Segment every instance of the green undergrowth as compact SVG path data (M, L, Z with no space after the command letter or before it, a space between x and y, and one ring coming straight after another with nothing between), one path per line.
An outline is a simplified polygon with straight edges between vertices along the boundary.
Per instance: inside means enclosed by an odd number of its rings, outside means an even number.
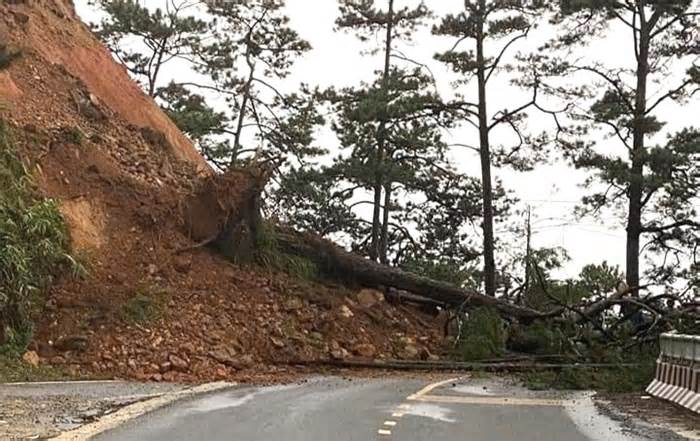
M565 323L549 321L536 321L528 325L522 325L515 322L507 324L493 308L479 308L470 312L462 324L459 336L454 348L454 357L460 361L475 362L496 359L507 355L519 354L532 357L535 363L560 364L556 369L536 369L519 375L527 387L537 390L551 389L570 390L598 390L616 393L643 391L653 378L658 347L655 343L642 344L633 340L626 329L616 330L611 340L594 329L583 326L575 326ZM579 366L587 364L605 364L605 367L591 368ZM569 366L573 364L580 364L574 368Z
M44 292L57 276L65 273L80 274L80 266L69 254L69 238L66 226L56 201L41 197L33 185L30 173L24 163L20 160L14 147L10 130L4 122L0 120L0 354L17 356L23 352L31 339L34 327L32 319L42 306Z
M456 353L457 357L464 361L479 361L498 357L504 354L506 347L506 334L504 324L497 311L491 308L478 308L471 312L467 320L462 323L460 337L456 346Z
M639 361L639 366L629 367L593 368L563 368L559 370L531 371L522 375L522 379L528 388L536 390L552 389L565 390L597 390L615 393L642 392L649 384L654 377L655 365L654 361L648 359Z
M318 265L306 258L285 253L281 248L275 236L275 227L267 222L261 222L255 232L251 233L248 228L241 228L232 232L223 244L219 244L220 251L233 262L240 265L251 266L268 271L279 271L290 275L298 279L312 281L319 280L320 272Z
M121 309L121 315L122 319L129 323L140 324L146 324L152 322L161 318L164 310L164 305L167 294L166 292L150 287L138 289L131 298L124 303Z
M288 254L282 251L275 237L275 229L271 224L263 222L257 232L255 240L256 247L255 256L255 261L260 265L267 269L281 271L303 280L314 280L318 278L319 274L319 270L316 264L308 259L301 257Z
M0 383L23 382L50 381L68 380L74 379L69 373L62 369L57 367L43 364L35 368L17 357L8 355L0 355Z

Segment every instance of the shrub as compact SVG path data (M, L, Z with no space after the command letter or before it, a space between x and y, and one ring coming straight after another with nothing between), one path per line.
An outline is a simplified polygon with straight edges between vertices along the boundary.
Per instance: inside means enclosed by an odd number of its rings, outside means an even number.
M31 318L32 314L40 304L41 295L61 267L76 262L67 254L69 242L65 224L55 201L39 197L32 185L31 178L25 166L17 156L12 146L9 128L0 120L0 344L5 352L9 351L22 352L30 340L33 329Z
M496 357L501 355L505 352L506 333L503 322L497 311L491 308L478 308L471 312L467 320L462 324L460 336L457 347L459 357L465 361L478 361Z

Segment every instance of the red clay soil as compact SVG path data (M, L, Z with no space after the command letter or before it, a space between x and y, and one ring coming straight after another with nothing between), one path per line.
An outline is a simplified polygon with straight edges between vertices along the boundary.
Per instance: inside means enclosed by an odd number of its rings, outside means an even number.
M191 144L127 76L76 17L69 0L28 0L0 4L0 39L24 53L0 78L0 117L11 124L19 151L31 166L41 192L59 201L71 232L74 251L89 272L82 280L63 276L50 291L32 345L44 363L59 364L75 374L145 380L193 382L235 378L244 379L261 372L284 371L278 364L299 359L360 357L371 358L428 358L439 349L442 329L438 319L417 310L386 304L376 293L296 279L287 275L233 265L208 249L177 253L195 243L184 233L182 201L198 187L203 175L210 172ZM139 323L129 308L145 298L152 300L149 316Z

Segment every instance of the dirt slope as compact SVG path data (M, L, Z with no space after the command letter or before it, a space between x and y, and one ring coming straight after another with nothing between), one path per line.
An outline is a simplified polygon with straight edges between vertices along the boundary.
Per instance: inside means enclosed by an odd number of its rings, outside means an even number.
M59 200L70 227L74 251L89 271L84 279L61 278L51 291L32 345L45 363L64 365L70 371L94 375L177 381L196 381L248 376L254 373L273 370L278 361L325 357L430 357L440 339L440 327L435 317L388 304L376 293L294 279L287 275L237 267L208 250L176 253L193 242L183 234L180 203L209 169L190 143L128 77L77 18L69 0L18 0L0 4L0 38L24 53L0 78L0 116L12 124L20 151L31 165L42 192Z

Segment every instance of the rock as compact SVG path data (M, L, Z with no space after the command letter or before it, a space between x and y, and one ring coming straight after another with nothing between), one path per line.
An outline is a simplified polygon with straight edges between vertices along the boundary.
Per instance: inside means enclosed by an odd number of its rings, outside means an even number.
M151 276L155 276L158 272L158 267L154 264L149 264L147 268L148 274Z
M349 355L348 351L343 348L338 348L340 349L333 349L330 351L330 355L333 359L338 360L342 360L348 358L350 354Z
M28 351L22 356L22 360L26 363L30 365L35 368L39 366L40 358L38 354L34 351Z
M412 359L416 358L419 354L419 350L418 349L415 345L411 344L407 344L404 348L404 357L408 359Z
M159 370L161 374L163 374L172 370L172 364L169 362L164 362L159 366Z
M342 305L339 312L340 316L344 318L350 318L354 317L354 314L347 305Z
M136 369L137 365L136 366L136 361L133 359L129 359L127 362L128 367L132 369Z
M353 353L359 356L367 358L373 358L376 356L377 350L375 346L371 344L358 344L353 347Z
M222 349L216 349L218 350L213 350L208 353L209 357L222 364L226 365L230 365L234 363L233 357L226 351Z
M384 301L384 295L380 292L376 290L370 289L362 289L357 295L357 302L362 306L367 308L372 307Z
M171 364L172 364L173 368L179 371L186 372L188 369L189 364L186 360L175 355L170 355L168 359Z

